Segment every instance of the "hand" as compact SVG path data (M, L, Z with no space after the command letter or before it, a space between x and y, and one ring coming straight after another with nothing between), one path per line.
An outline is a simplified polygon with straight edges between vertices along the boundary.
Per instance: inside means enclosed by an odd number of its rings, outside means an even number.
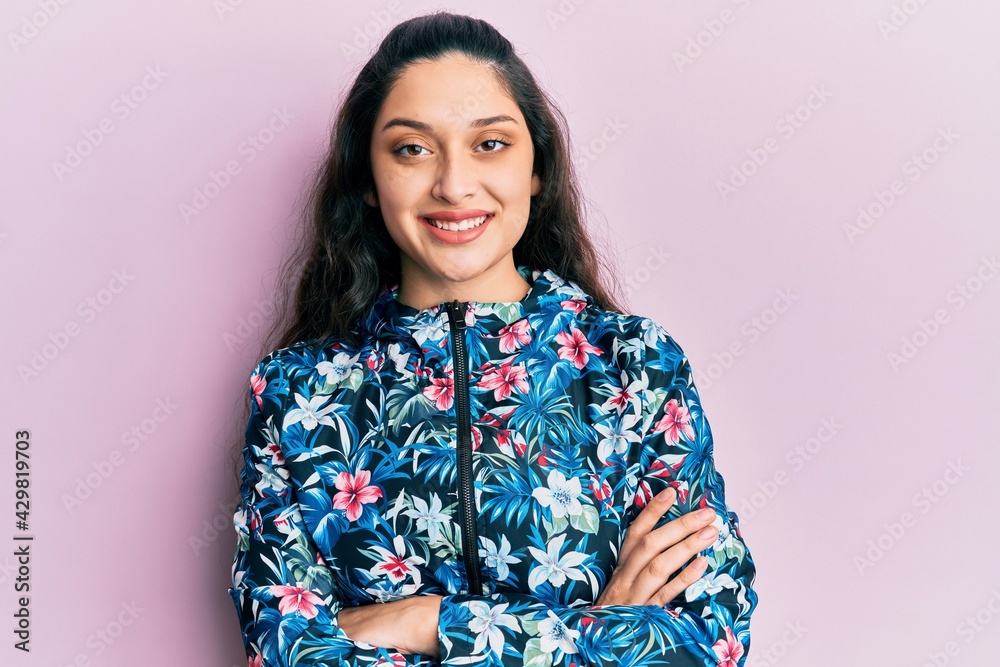
M656 529L651 529L677 498L674 489L668 488L652 499L629 527L619 555L618 563L607 585L594 605L626 604L631 605L656 605L662 607L699 578L707 566L707 558L700 557L691 562L674 578L670 579L690 557L711 545L717 537L717 531L711 524L717 514L708 508L683 515Z
M441 596L433 595L420 595L384 603L375 603L357 607L343 607L337 617L339 626L350 639L380 647L395 649L403 653L416 653L439 659L438 624Z

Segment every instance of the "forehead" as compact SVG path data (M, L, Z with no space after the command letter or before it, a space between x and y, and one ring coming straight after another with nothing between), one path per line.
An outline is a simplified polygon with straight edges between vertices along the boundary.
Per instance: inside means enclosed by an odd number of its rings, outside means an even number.
M502 113L512 115L521 123L521 117L516 104L501 86L491 69L460 54L447 54L436 60L415 62L405 68L385 99L376 124L377 132L388 119L402 116L429 123L436 128L444 126L466 127L472 119Z

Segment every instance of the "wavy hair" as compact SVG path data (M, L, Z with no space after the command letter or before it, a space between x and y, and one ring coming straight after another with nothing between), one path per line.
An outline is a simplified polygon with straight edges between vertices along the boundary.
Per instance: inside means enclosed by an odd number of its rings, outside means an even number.
M336 116L327 153L315 175L305 206L301 240L279 270L273 324L261 344L258 360L271 351L302 341L335 336L353 344L358 341L357 327L384 286L398 283L400 276L399 248L389 235L379 210L363 201L366 191L376 192L369 148L375 120L387 95L409 65L459 53L489 68L501 87L517 104L527 124L534 150L533 171L542 181L539 193L531 197L529 215L523 235L513 249L514 263L540 270L550 269L562 278L575 282L604 309L623 312L616 270L596 248L583 225L583 203L568 148L569 134L565 117L539 85L510 42L488 22L473 17L440 11L409 18L393 27L357 75ZM235 451L234 468L239 470L242 441ZM245 393L240 399L244 409L249 407Z

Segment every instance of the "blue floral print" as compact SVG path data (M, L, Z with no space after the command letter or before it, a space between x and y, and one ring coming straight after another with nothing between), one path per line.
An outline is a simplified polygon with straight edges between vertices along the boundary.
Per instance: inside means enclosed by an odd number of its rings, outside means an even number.
M333 665L650 665L743 667L748 657L751 615L756 606L755 566L724 495L724 480L713 464L713 440L685 354L664 328L648 318L601 309L582 289L552 272L516 267L532 288L520 302L453 302L419 310L398 302L398 284L383 289L367 318L357 324L362 341L354 346L333 338L304 341L269 353L251 373L240 501L233 518L238 537L229 591L236 609L249 662L252 666ZM628 526L651 498L671 486L678 498L656 526L705 506L716 511L717 540L700 553L709 559L705 575L666 605L594 605L613 571ZM337 626L340 609L425 594L441 595L438 658L353 641Z

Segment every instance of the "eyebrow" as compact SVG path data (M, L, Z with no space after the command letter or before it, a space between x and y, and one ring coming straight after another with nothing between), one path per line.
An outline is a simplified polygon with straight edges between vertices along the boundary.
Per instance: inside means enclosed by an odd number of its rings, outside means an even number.
M429 124L415 120L403 118L394 118L386 123L382 129L383 132L393 127L398 126L409 127L419 131L432 132L432 128ZM476 119L470 122L470 127L475 128L480 128L485 127L502 122L512 122L517 124L517 121L511 116L504 114L484 118Z

